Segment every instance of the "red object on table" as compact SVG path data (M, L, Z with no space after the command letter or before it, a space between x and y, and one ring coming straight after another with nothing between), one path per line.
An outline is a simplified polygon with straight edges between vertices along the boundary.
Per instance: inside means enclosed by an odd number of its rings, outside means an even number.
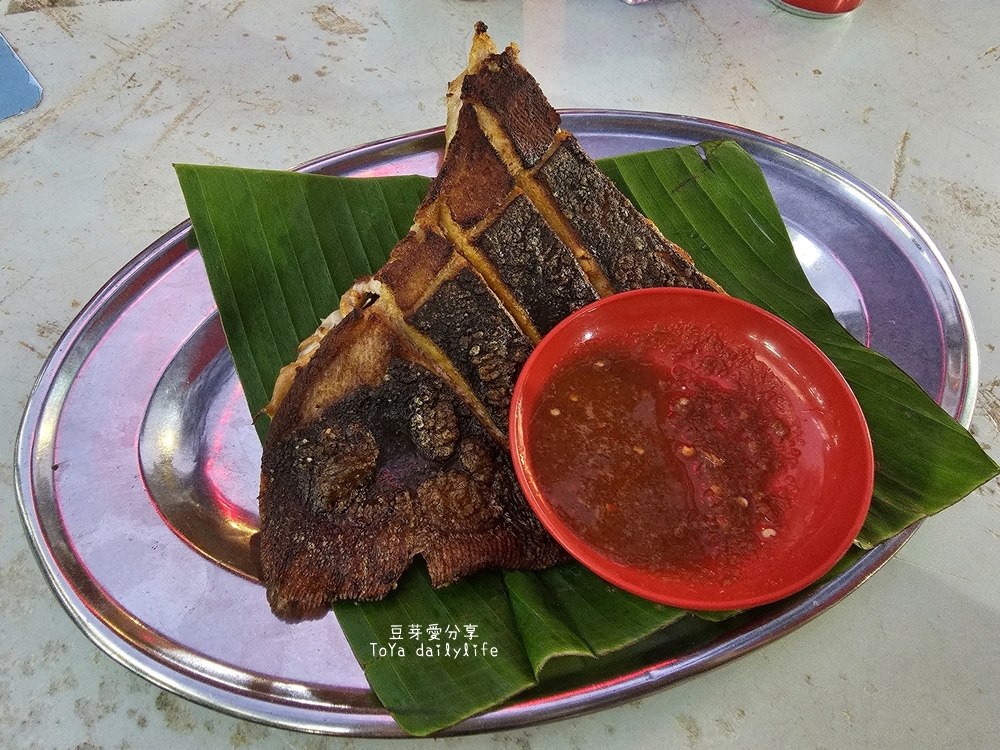
M801 12L806 15L823 16L836 16L852 11L861 5L864 0L771 0L777 5L793 12Z

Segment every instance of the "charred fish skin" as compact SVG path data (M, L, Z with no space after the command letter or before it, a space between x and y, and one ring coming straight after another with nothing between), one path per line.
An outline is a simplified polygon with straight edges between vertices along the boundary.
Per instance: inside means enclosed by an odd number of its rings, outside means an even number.
M516 379L532 348L532 344L479 275L468 266L463 266L453 277L443 281L437 289L406 321L436 344L454 365L473 393L484 405L495 425L506 435L507 416Z
M434 288L436 280L452 260L454 253L453 245L448 239L433 231L422 228L418 231L411 230L393 249L386 264L375 273L374 279L388 286L393 294L395 303L405 316L418 308L430 290Z
M544 568L566 556L535 519L515 482L509 456L500 448L446 383L396 350L392 351L385 374L376 386L362 385L326 409L318 418L282 435L265 453L260 501L262 513L261 556L269 603L279 618L299 620L322 615L333 600L379 600L392 590L416 554L424 557L433 586L442 586L483 567Z
M527 169L539 162L550 148L562 119L548 101L537 82L519 62L517 47L512 45L499 54L490 56L464 78L461 92L463 103L478 104L493 113L517 155L520 164Z
M716 290L715 284L695 269L689 257L675 245L666 240L659 232L628 200L586 154L574 136L567 134L535 175L552 197L560 214L566 218L580 237L587 238L585 243L591 255L601 267L616 292L656 286L677 286Z
M487 226L472 243L477 251L492 265L497 275L527 314L542 336L569 314L598 299L599 295L577 264L571 251L552 230L524 194L515 197L492 223Z
M341 526L327 510L352 499L353 489L368 478L373 470L372 447L374 436L354 420L339 424L323 421L338 405L356 402L358 394L379 386L397 347L389 327L354 310L322 340L313 357L299 371L273 419L263 449L259 498L261 574L271 609L278 617L292 621L320 616L329 608L331 591L363 595L373 587L369 575L359 578L354 574L368 564L367 549L377 545L385 577L406 566L405 549L399 542L397 524L375 531L363 545L355 537L343 536ZM326 455L331 454L335 464L324 467Z
M446 157L427 197L436 202L439 221L458 252L476 269L531 340L536 341L564 316L599 297L571 253L517 185L527 178L527 170L542 161L551 150L559 131L560 117L547 100L534 78L518 63L516 47L512 47L478 60L462 79L457 127L447 145ZM485 27L479 25L476 34L485 37Z
M722 291L712 280L697 271L686 252L664 238L657 228L640 213L588 156L573 135L560 129L560 119L535 81L519 63L517 48L513 45L502 52L485 58L463 78L461 90L462 106L460 121L469 109L476 113L476 124L495 155L504 163L519 190L530 200L564 245L570 249L585 276L600 296L632 289L659 286L679 286ZM534 319L539 333L552 327Z
M429 190L427 202L437 202L447 206L451 219L464 231L468 231L491 212L502 205L515 186L514 180L507 167L478 125L475 112L472 108L463 106L459 111L457 130L447 148L447 157Z

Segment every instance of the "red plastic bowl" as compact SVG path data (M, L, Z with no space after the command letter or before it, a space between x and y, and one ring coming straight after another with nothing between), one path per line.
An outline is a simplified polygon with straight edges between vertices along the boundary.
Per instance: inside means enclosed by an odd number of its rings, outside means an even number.
M717 293L671 288L657 288L617 294L589 305L561 322L541 341L527 361L515 387L510 414L510 441L515 470L529 504L553 537L577 560L607 581L650 600L687 609L714 610L742 609L776 601L803 589L826 574L850 548L867 515L873 484L874 462L867 425L855 397L838 370L810 340L779 318L746 302ZM797 486L795 501L784 510L782 533L740 558L739 573L722 580L696 570L645 568L620 563L576 533L561 517L543 491L534 461L529 426L545 388L564 368L588 351L597 351L635 340L654 328L687 323L735 348L750 347L755 358L769 367L781 385L799 428L800 456L781 479Z

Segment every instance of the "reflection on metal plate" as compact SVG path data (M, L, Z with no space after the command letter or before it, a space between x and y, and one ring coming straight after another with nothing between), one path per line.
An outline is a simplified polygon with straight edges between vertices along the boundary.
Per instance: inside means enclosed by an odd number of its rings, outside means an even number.
M40 102L42 90L37 81L4 38L0 34L0 120L25 112L33 108Z
M138 443L140 468L150 497L168 526L197 551L216 562L255 581L260 579L259 555L252 552L251 540L259 525L254 486L233 486L233 477L255 479L255 473L246 471L249 457L257 466L259 457L248 456L226 438L241 435L246 422L246 406L218 315L212 315L179 348L151 393Z
M24 524L48 578L67 611L96 644L118 661L160 686L228 713L284 727L323 733L383 737L403 734L372 694L334 617L289 626L272 616L255 576L249 545L257 520L256 501L261 449L229 355L200 257L185 244L190 227L185 222L141 253L90 301L53 350L27 406L17 446L17 488ZM810 280L853 335L895 360L953 415L968 425L975 399L977 365L972 326L958 286L932 242L896 205L826 161L781 141L726 125L677 116L620 112L565 112L563 122L595 157L728 138L738 141L762 167ZM628 701L714 667L786 634L840 600L874 572L912 534L912 529L866 553L835 579L787 600L711 626L689 617L615 655L581 664L501 707L456 725L448 734L494 731L565 717ZM444 138L437 130L373 144L312 161L301 170L342 175L434 173Z

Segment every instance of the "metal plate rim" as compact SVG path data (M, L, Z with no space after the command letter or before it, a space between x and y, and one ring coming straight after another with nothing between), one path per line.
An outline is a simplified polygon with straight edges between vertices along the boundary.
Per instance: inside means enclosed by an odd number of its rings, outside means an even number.
M161 265L170 266L191 226L187 220L170 230L131 260L93 296L61 336L36 379L20 423L15 450L15 489L20 515L34 553L51 587L68 614L92 641L116 661L160 687L229 714L288 729L345 736L402 737L406 736L386 713L323 711L240 695L174 669L127 644L95 612L62 574L37 513L36 475L44 474L44 452L37 449L46 439L41 418L61 403L69 384L66 373L82 335L102 316L106 317L120 290ZM763 625L750 623L742 632L688 654L666 669L656 665L576 695L509 705L467 720L440 734L457 735L509 729L573 716L631 700L711 669L790 632L840 600L878 570L915 533L916 525L870 551L837 579L799 598L774 616L765 615ZM954 277L933 241L895 202L822 157L770 136L712 120L657 113L599 110L563 110L567 130L587 120L661 128L679 125L718 132L719 136L774 149L830 172L876 199L914 232L939 264L959 309L966 341L965 389L956 418L967 426L971 421L978 380L978 351L967 305ZM442 138L443 128L434 128L347 149L295 167L302 172L362 158L373 153Z

